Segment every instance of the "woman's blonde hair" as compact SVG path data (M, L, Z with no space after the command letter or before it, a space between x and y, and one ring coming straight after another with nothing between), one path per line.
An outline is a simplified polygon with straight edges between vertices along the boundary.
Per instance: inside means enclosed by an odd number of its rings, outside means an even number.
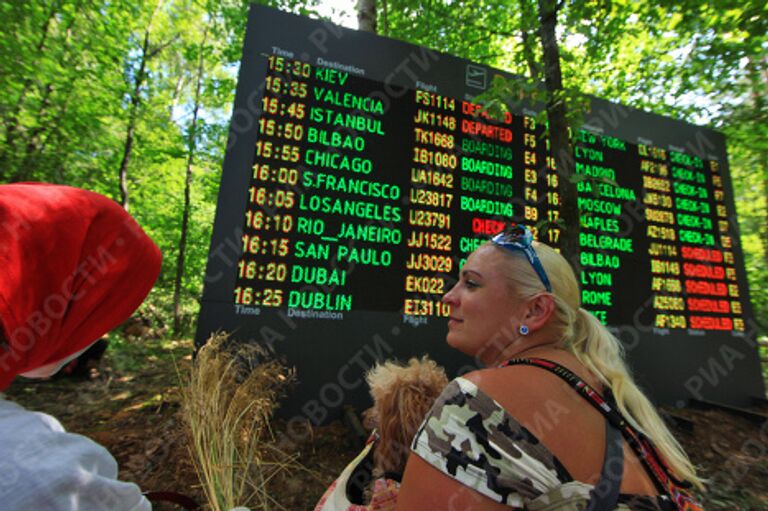
M633 426L647 435L655 444L672 470L676 478L686 480L703 489L703 481L697 476L695 468L681 446L673 436L652 404L635 383L624 361L624 350L622 345L595 316L581 308L580 290L573 270L565 258L552 248L537 242L534 247L550 281L556 308L551 321L559 335L560 344L574 354L578 360L611 389L621 412ZM523 254L510 251L489 243L508 256L510 267L506 273L512 293L521 298L526 298L542 292L544 288L541 280Z

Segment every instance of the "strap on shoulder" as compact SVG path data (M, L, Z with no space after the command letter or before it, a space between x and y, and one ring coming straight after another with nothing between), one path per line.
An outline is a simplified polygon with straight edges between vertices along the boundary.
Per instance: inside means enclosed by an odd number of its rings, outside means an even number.
M561 365L548 359L536 358L523 358L519 359L510 359L499 367L504 367L512 365L528 365L542 368L558 376L569 384L584 398L594 407L603 414L610 423L621 430L628 426L627 422L612 404L613 399L609 392L605 398L596 391L580 378L568 369Z
M556 375L568 383L595 408L600 411L611 425L619 430L629 445L641 461L660 495L668 497L670 485L679 484L672 476L664 461L649 438L629 424L618 410L609 388L605 398L593 389L584 381L565 367L551 360L539 358L520 358L509 360L499 367L505 367L511 365L528 365L542 368Z
M603 511L614 510L617 506L624 469L623 440L620 430L613 426L607 419L605 423L606 431L606 448L600 478L598 482L590 492L590 499L586 511Z
M623 475L624 465L622 428L627 424L621 415L615 409L610 393L604 398L579 377L563 366L547 359L533 358L529 359L512 359L505 363L502 367L510 365L530 365L542 368L551 372L570 384L574 389L604 416L606 433L605 438L605 453L599 481L590 492L590 499L585 511L605 511L614 510L617 504Z

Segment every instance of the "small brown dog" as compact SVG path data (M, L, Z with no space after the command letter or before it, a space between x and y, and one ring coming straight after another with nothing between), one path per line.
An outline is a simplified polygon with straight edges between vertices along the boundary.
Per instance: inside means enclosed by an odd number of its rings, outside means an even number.
M402 474L410 451L410 445L419 427L436 399L448 383L445 371L432 360L425 356L421 359L411 358L406 366L389 361L377 365L368 372L366 378L374 404L366 413L366 423L375 427L379 434L374 455L374 478L389 475Z
M425 356L421 359L411 358L406 366L395 362L386 362L377 365L368 372L366 378L374 404L365 414L365 424L371 429L376 429L378 434L371 437L363 450L344 470L337 479L327 490L315 507L315 511L391 511L395 507L400 481L409 454L412 440L434 402L448 382L444 369ZM370 464L371 453L373 457L372 469Z

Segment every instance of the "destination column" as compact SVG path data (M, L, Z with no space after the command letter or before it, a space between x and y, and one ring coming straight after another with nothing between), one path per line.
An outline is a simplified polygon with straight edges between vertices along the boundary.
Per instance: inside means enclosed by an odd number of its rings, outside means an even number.
M614 137L598 135L581 129L577 133L574 147L575 167L581 228L579 236L581 270L580 275L582 306L593 314L604 324L621 324L616 315L617 302L614 298L615 281L622 266L635 251L632 237L620 234L620 219L624 203L636 201L635 190L626 182L630 175L618 175L616 168L627 168L627 143Z
M306 147L302 157L301 193L297 198L298 210L296 252L297 263L291 274L292 289L288 298L289 316L318 317L312 311L395 310L399 308L399 290L388 276L394 262L399 259L398 248L403 238L400 226L403 220L401 179L394 171L400 163L394 160L386 137L402 126L403 119L397 117L398 108L385 108L377 83L341 70L314 66L309 99Z

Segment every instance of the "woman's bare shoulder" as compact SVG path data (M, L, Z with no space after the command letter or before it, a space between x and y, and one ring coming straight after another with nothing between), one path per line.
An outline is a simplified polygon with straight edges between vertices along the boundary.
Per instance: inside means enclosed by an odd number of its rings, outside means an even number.
M486 369L468 374L464 377L473 382L481 391L492 399L508 414L540 441L577 479L592 483L593 468L601 466L604 438L604 418L585 401L569 384L550 372L539 367L516 365L510 367ZM572 355L555 353L545 357L564 366L593 386L599 385L599 381Z

